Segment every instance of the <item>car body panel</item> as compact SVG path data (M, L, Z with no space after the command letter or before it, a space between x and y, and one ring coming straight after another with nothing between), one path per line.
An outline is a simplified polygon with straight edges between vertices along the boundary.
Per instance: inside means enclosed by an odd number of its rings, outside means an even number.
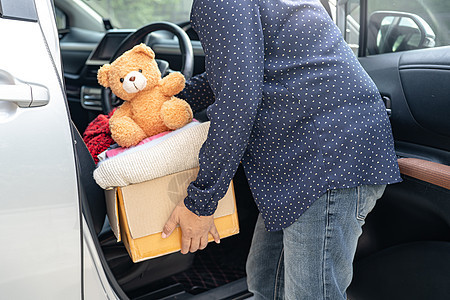
M101 262L98 256L96 248L85 219L83 217L83 255L83 285L84 287L83 292L85 299L120 299L118 297L111 287Z
M0 258L0 285L1 295L11 299L30 299L38 297L42 299L81 299L81 258L80 217L73 147L63 87L58 67L59 47L55 41L53 24L4 19L0 17L0 37L3 42L0 51L0 68L5 74L20 81L41 86L48 90L49 96L48 104L40 107L20 108L13 102L0 100L0 169L0 189L2 193L2 199L0 207L0 237L3 245ZM49 18L53 13L50 2L39 0L36 4L39 18ZM0 91L5 83L5 75L0 83Z

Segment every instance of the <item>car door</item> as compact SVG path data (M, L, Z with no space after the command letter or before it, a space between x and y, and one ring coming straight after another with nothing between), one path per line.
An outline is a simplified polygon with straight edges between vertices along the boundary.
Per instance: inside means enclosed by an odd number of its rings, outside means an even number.
M338 25L363 66L375 82L385 103L391 122L399 164L403 179L402 183L389 186L384 195L366 221L356 254L354 279L349 291L349 299L449 299L450 267L450 100L450 46L450 2L438 0L413 1L393 0L344 0L337 3Z
M0 189L2 197L0 203L0 238L2 245L0 252L0 299L82 299L82 285L80 216L74 153L67 107L64 94L58 40L51 1L17 0L0 0L0 37L2 44L0 52Z
M62 0L55 0L55 13L60 42L60 48L64 72L64 77L67 99L71 114L71 118L78 130L84 132L86 127L101 111L101 106L99 103L100 89L93 90L93 93L88 93L86 97L82 97L82 86L86 84L86 77L96 77L96 70L92 69L86 70L86 62L91 54L105 34L106 28L100 15L82 1Z

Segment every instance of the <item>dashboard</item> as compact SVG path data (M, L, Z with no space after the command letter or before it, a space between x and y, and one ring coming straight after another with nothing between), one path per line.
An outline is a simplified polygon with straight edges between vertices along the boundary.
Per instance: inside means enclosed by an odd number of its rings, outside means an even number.
M115 51L121 43L129 34L133 33L133 31L121 30L114 30L107 32L97 46L88 59L87 64L98 64L102 65L109 62Z

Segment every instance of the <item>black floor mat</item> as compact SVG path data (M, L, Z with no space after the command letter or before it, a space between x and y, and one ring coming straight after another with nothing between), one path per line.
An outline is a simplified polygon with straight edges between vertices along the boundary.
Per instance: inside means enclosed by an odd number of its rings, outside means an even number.
M248 249L236 247L243 247L241 242L242 236L236 236L221 240L221 244L210 243L207 248L197 253L191 268L172 277L173 280L183 285L186 291L196 291L200 292L220 286L238 279L245 277L245 265Z
M242 166L239 166L238 170L234 178L234 184L240 231L238 235L222 239L220 244L216 244L212 242L203 250L196 253L192 267L185 271L176 275L171 278L178 283L182 284L186 291L193 293L208 290L228 283L246 276L245 269L245 265L253 234L253 230L257 218L258 212L248 185Z

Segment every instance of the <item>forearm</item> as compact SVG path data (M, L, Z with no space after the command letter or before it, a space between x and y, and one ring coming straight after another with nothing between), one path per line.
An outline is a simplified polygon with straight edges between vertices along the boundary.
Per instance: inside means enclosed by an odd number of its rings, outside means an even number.
M261 101L264 69L264 49L262 32L257 1L249 0L242 0L238 2L223 2L219 0L196 0L195 5L197 12L193 14L197 21L197 26L193 26L199 35L206 57L206 73L208 77L208 81L215 96L215 102L207 108L208 117L211 122L208 137L199 154L200 168L198 178L189 186L185 206L198 215L208 215L213 214L219 201L225 194L248 144L259 105ZM240 30L241 34L234 34L227 29L228 21L225 17L220 19L220 15L232 15L241 5L248 7L248 18L243 15L235 15L235 23L241 26ZM217 22L210 22L204 15L212 15L217 14Z
M205 109L210 105L214 103L215 99L214 94L207 80L205 73L202 73L187 80L186 79L185 88L176 96L182 99L189 103L194 113L201 111Z

